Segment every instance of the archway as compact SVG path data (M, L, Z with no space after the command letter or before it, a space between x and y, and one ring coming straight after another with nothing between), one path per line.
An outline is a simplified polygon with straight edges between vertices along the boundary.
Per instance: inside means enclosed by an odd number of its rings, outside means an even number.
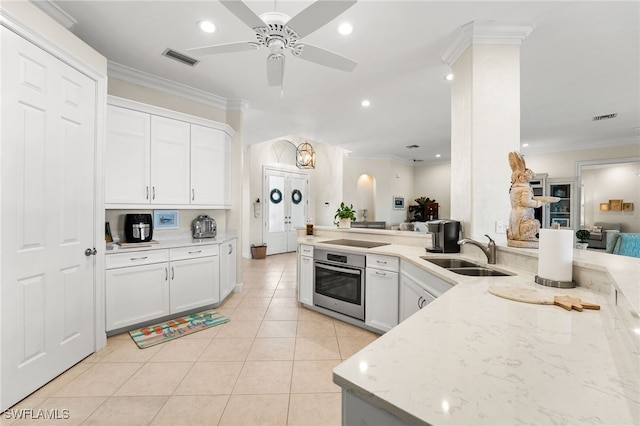
M357 213L356 215L359 221L376 221L376 181L374 176L365 173L359 176L357 180L357 192L356 205Z

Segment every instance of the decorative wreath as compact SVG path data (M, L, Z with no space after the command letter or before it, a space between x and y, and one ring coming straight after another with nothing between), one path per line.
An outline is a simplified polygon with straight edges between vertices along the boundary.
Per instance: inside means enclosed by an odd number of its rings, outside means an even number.
M281 202L282 200L282 194L280 190L276 188L274 189L272 189L270 193L270 200L275 204L277 204Z
M302 195L300 191L301 190L296 189L294 190L293 191L291 196L293 204L298 204L300 203L302 199Z

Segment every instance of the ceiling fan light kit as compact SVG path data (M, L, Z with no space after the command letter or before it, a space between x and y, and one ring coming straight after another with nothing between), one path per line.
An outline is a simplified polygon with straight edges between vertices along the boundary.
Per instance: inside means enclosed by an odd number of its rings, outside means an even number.
M268 48L270 53L267 59L267 79L270 86L282 86L284 74L285 52L288 48L295 57L332 68L349 72L357 66L357 62L338 54L322 48L300 42L301 38L317 30L331 21L355 4L358 0L332 1L318 0L292 18L282 13L276 12L267 12L259 16L242 1L230 0L221 0L221 4L255 32L257 42L240 42L186 49L197 55L218 54L257 49L263 46Z

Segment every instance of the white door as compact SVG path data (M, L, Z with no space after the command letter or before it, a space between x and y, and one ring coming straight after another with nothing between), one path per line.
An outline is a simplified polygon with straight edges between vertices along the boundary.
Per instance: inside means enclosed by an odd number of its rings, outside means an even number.
M2 181L1 246L1 367L0 411L9 407L93 352L95 339L94 316L95 256L85 256L85 250L95 247L94 186L96 85L93 81L17 35L2 27L1 109L2 113L1 154Z
M308 174L269 168L264 168L265 208L264 216L265 220L264 227L265 241L267 245L267 255L296 251L297 232L294 227L303 227L306 222L308 203Z
M151 116L151 204L189 204L190 196L190 124L182 121L156 116Z

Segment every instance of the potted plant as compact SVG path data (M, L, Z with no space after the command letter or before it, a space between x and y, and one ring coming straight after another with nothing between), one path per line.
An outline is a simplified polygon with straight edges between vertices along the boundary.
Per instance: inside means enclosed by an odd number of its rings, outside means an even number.
M356 221L355 211L352 204L350 206L346 206L343 201L340 206L337 210L334 219L334 224L341 228L351 228L351 221ZM337 221L335 219L339 220Z
M576 248L585 250L587 248L590 236L590 232L588 230L582 229L577 231L576 232L576 236L578 240L578 243L576 243Z

